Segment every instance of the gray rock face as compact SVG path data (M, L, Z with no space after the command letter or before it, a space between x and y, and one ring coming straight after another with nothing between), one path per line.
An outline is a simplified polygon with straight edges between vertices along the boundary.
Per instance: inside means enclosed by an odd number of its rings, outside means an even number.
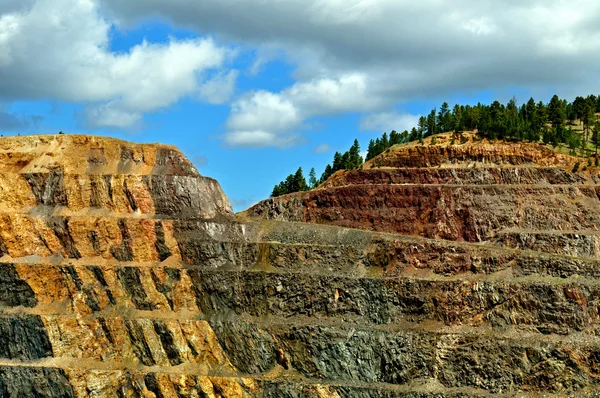
M14 316L0 318L0 358L20 360L26 361L44 358L52 356L52 347L43 323L39 316L24 315Z
M64 371L60 369L46 368L22 367L3 367L0 367L0 397L12 398L29 397L70 398L75 397L75 394Z

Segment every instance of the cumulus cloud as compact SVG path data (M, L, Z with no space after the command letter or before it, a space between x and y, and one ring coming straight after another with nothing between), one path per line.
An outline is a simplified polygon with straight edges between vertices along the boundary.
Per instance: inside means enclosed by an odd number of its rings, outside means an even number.
M400 114L396 112L385 112L379 113L371 114L360 120L360 129L367 131L388 131L395 130L399 132L412 129L412 128L417 126L419 116L408 114Z
M259 130L250 130L248 131L236 131L226 134L224 138L226 145L233 147L253 147L257 148L262 147L273 146L282 148L286 148L301 144L305 142L305 139L301 136L294 134L281 134Z
M562 94L578 92L585 94L600 89L596 78L600 69L600 23L600 3L593 0L532 0L501 2L490 0L459 0L448 2L429 0L414 2L391 0L292 0L273 2L258 2L251 0L215 0L166 2L155 0L102 0L102 4L125 24L150 15L158 15L177 25L195 27L201 32L213 32L236 42L249 44L258 48L259 55L252 72L265 62L260 49L267 48L270 54L281 52L295 67L296 83L277 93L258 92L246 96L232 105L227 142L274 143L281 137L293 135L304 122L314 116L354 112L376 113L363 119L363 128L392 117L376 115L398 104L416 98L444 98L458 91L468 93L517 87L521 90L533 90L550 86ZM346 86L342 81L352 76L354 80Z
M370 95L367 91L367 78L364 74L351 73L335 78L318 78L310 81L297 83L278 93L259 91L249 94L233 103L227 125L229 131L224 138L227 143L234 146L288 146L302 141L297 131L307 119L317 116L323 116L352 111L366 111L378 108L384 103L383 99L375 95Z
M104 18L95 0L46 0L26 1L19 6L11 0L0 8L0 98L10 101L18 99L33 100L47 98L88 104L83 113L85 122L93 126L127 127L138 122L145 113L169 106L185 96L203 98L209 102L221 102L231 94L236 74L220 72L227 60L235 55L232 50L218 45L210 38L200 38L185 40L172 39L166 43L157 44L144 41L125 52L114 53L110 48L110 22ZM202 81L207 71L218 71L214 80Z
M597 76L600 71L600 3L594 0L528 0L518 1L468 0L415 2L391 0L298 0L276 1L234 0L1 0L0 5L0 99L56 99L88 104L83 117L90 125L123 127L138 123L145 113L169 106L184 96L216 104L228 103L234 94L238 72L228 70L226 66L236 53L210 39L172 40L166 44L142 43L126 52L116 53L110 50L110 30L114 24L122 28L141 20L157 17L179 26L254 50L257 55L246 73L258 73L270 59L281 58L294 65L294 83L277 92L261 91L246 93L233 101L224 140L228 145L263 146L267 145L288 146L303 141L301 132L312 118L351 112L363 113L363 128L382 120L387 110L412 99L442 99L459 91L464 94L518 87L521 91L551 87L562 95L600 90Z
M457 62L466 69L458 78L482 78L483 69L497 63L496 70L501 70L504 63L518 60L531 63L531 69L538 67L548 60L535 59L545 52L545 42L555 42L566 36L573 36L574 48L579 57L586 57L586 46L598 46L600 29L597 23L600 4L593 0L576 0L569 2L558 0L532 0L501 2L490 0L458 0L450 2L435 0L424 0L417 3L393 0L293 0L274 2L258 2L251 0L216 0L164 2L156 0L102 0L103 4L125 22L153 15L159 15L181 26L195 26L200 31L209 31L259 46L279 47L287 51L291 59L300 53L302 60L295 58L299 63L307 59L305 50L318 59L314 73L320 73L327 69L344 69L360 67L365 71L387 66L408 80L416 75L427 76L436 70L443 71ZM590 59L580 69L594 64ZM577 60L569 60L574 67L578 64Z
M279 131L286 130L297 127L302 120L297 108L293 102L283 94L276 94L265 91L258 91L235 102L232 107L231 115L227 123L229 129L235 131L271 131L275 130Z

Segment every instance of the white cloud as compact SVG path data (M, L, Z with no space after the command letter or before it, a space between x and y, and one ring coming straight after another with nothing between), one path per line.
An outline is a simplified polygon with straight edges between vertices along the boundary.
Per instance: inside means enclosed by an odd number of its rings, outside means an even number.
M324 115L355 110L369 110L377 107L382 103L381 99L374 96L370 96L367 91L368 87L368 80L366 75L361 73L346 73L338 77L326 78L319 78L306 82L295 84L283 92L282 95L287 98L306 113L310 115Z
M232 107L231 115L227 123L227 127L232 131L244 131L248 132L255 131L259 133L262 131L277 131L288 130L296 127L301 123L302 119L295 105L284 95L280 95L264 91L258 91L242 98L234 103Z
M316 79L306 82L297 83L282 92L274 93L263 91L256 92L242 98L234 103L227 124L229 131L225 137L226 142L233 146L282 146L282 140L287 146L291 143L300 142L297 131L308 118L358 110L365 111L378 108L384 101L381 97L367 93L367 76L360 74L352 73L343 75L336 79L330 78Z
M398 132L411 129L417 126L419 115L403 114L399 114L395 112L386 112L382 113L371 114L360 120L360 129L368 131L379 131L379 132L395 130Z
M236 70L232 70L226 73L222 72L211 79L202 84L199 89L201 98L207 102L213 104L222 104L228 102L233 95L235 90L236 80L240 72Z
M295 66L294 81L288 88L272 93L260 92L244 97L233 105L229 122L229 138L258 134L254 143L261 141L268 144L274 138L293 135L312 117L350 112L375 113L363 119L363 127L389 122L401 128L403 120L380 116L382 112L411 99L446 99L454 93L469 94L478 91L495 91L517 86L522 90L534 91L544 87L553 87L559 94L579 91L583 94L600 90L597 77L600 68L600 3L594 0L524 0L520 1L466 0L445 1L423 0L418 2L389 0L290 0L284 1L216 0L166 2L155 0L102 0L102 4L125 23L156 14L177 25L196 28L200 31L210 31L239 43L256 47L259 55L250 72L256 72L272 57L260 54L285 54L285 60ZM273 103L280 104L282 112L276 113Z
M183 40L172 39L163 44L143 42L127 51L118 53L111 51L109 43L111 25L102 15L95 0L38 0L25 7L13 7L0 16L0 97L10 100L19 99L55 99L90 104L83 113L87 122L94 126L126 127L138 122L145 113L169 106L185 96L201 97L210 102L218 102L231 95L235 81L235 74L220 71L228 60L236 54L232 50L219 46L210 38ZM217 70L216 81L203 82L201 78L210 70Z
M225 143L229 146L236 147L236 146L251 147L260 147L273 146L283 148L294 146L304 142L303 138L297 135L289 135L277 134L270 132L258 130L251 131L236 131L226 134L224 138Z
M331 146L327 144L321 144L317 146L313 149L314 154L315 153L324 153L328 152L332 150Z
M203 31L212 31L252 45L284 49L290 58L303 63L294 54L310 52L318 59L320 73L330 69L362 66L364 70L385 65L428 74L433 70L443 68L443 63L469 57L464 64L468 72L480 71L486 58L502 63L505 58L534 60L543 49L542 41L546 38L556 39L567 34L582 39L600 31L597 21L600 14L600 3L594 0L525 0L521 1L465 0L446 1L428 0L417 2L390 0L289 0L285 1L217 0L163 2L156 0L102 0L103 4L123 21L130 21L157 14L181 26L194 26ZM580 57L585 55L584 40L578 40L577 52ZM473 34L483 36L478 40L473 40Z
M253 131L237 131L229 134L225 136L225 141L228 145L233 146L241 146L258 147L265 146L274 145L277 139L276 135L268 132L259 130Z
M483 90L492 92L516 86L527 92L550 86L560 94L600 92L597 76L600 71L600 3L594 0L455 1L423 0L418 2L389 0L297 0L275 1L236 0L0 0L0 100L31 99L55 99L88 104L84 114L90 124L122 127L138 123L145 113L167 107L185 96L219 104L228 102L235 92L237 73L227 68L236 53L210 39L174 40L164 44L142 43L128 51L117 54L110 49L110 31L116 23L120 29L140 20L158 17L175 25L214 35L258 54L247 71L251 76L272 59L282 59L294 66L293 84L274 92L260 90L240 96L232 105L224 141L229 145L290 145L301 141L300 132L311 118L351 112L363 113L362 128L390 129L389 124L401 125L404 121L384 112L410 99L445 99L453 93L469 94Z

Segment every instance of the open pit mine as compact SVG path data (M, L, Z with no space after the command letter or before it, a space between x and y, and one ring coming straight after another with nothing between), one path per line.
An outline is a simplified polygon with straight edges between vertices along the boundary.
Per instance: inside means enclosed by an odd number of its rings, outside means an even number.
M0 397L411 397L599 397L600 363L600 169L586 166L585 160L564 155L540 144L482 141L467 133L459 141L442 134L432 143L397 145L355 170L340 171L315 190L268 199L235 216L217 181L201 175L176 148L158 144L142 145L109 138L69 135L0 138Z

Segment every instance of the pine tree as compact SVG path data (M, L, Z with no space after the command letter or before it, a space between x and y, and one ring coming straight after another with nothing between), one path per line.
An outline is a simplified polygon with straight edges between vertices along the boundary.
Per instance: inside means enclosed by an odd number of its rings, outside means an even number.
M323 183L333 174L333 170L331 165L329 164L327 164L323 173L320 178L319 183Z
M316 173L314 167L310 169L309 176L309 187L312 189L316 188L319 185L316 177Z
M567 137L566 142L568 146L570 149L570 154L574 156L575 154L576 156L576 148L578 148L581 144L581 140L579 134L574 133L571 127L570 126L567 132Z
M598 152L598 148L600 145L600 123L596 122L593 123L592 132L592 143L594 144L595 148L595 153L597 156Z
M587 142L589 134L591 127L595 120L595 116L594 112L595 108L595 104L593 105L590 101L586 101L583 112L583 116L582 118L584 126L585 142Z
M410 142L415 140L420 136L424 136L428 128L428 125L427 118L423 116L422 115L419 119L418 124L418 134L411 134L410 138Z
M416 140L423 136L414 126L411 130L408 140L411 142Z
M577 116L575 112L574 107L572 103L568 103L565 109L566 115L566 116L567 121L568 119L569 125L574 125L576 120Z
M408 138L410 133L409 132L408 130L404 130L401 134L401 143L405 143L408 142Z
M453 124L453 125L449 131L452 131L458 133L464 131L464 127L463 108L457 104L456 104L453 109L453 115L452 113L454 123Z
M536 130L541 133L545 128L547 121L548 116L547 115L547 110L543 102L541 101L540 100L536 106L535 117L536 126Z
M297 188L293 174L289 174L284 182L286 188L286 192L289 193L297 192Z
M384 132L381 139L381 145L383 149L383 151L382 152L389 148L389 142L388 138L387 133Z
M304 175L303 177L303 172L301 167L299 167L293 177L293 191L291 192L299 192L308 190L308 186L306 182Z
M332 170L333 172L334 173L339 170L343 169L343 163L342 165L343 160L342 158L342 154L336 151L334 155Z
M285 186L283 183L278 183L280 184L275 185L272 191L271 196L272 197L277 197L283 195L287 193Z
M582 120L584 116L585 110L586 101L583 97L579 96L578 95L573 102L573 110L575 114L576 118Z
M449 104L445 101L441 106L438 115L437 121L438 123L436 131L440 133L446 132L452 130L450 118Z
M491 120L490 113L488 107L482 106L478 106L477 110L479 113L478 132L480 136L488 138L490 137Z
M471 108L470 115L470 120L471 124L468 129L478 129L480 128L482 113L482 108L481 104L478 104L478 106Z
M345 168L346 169L354 169L359 167L362 165L363 161L362 157L360 155L360 147L359 143L357 139L355 139L353 144L348 152L349 156L348 163ZM395 130L392 133L396 134Z
M371 159L375 156L376 156L375 151L375 141L372 139L371 138L368 148L366 158L367 161Z
M423 138L431 135L436 134L437 119L436 114L436 109L434 108L430 113L427 118L427 129L426 133L422 136Z
M506 133L508 137L520 139L522 136L520 130L520 125L519 121L518 110L515 97L513 97L509 102L506 107L505 112L505 117Z
M390 146L393 146L401 143L401 139L400 134L399 134L394 130L392 130L390 134L389 140Z
M556 94L554 95L551 100L548 106L548 110L549 120L555 130L562 126L566 119L566 114L563 103Z
M525 106L525 110L524 115L525 121L526 121L530 123L533 121L535 115L536 109L536 104L534 99L530 98Z
M491 105L489 110L490 124L488 128L488 138L493 139L501 139L505 137L506 127L505 113L505 109L503 105L498 101L494 101Z

